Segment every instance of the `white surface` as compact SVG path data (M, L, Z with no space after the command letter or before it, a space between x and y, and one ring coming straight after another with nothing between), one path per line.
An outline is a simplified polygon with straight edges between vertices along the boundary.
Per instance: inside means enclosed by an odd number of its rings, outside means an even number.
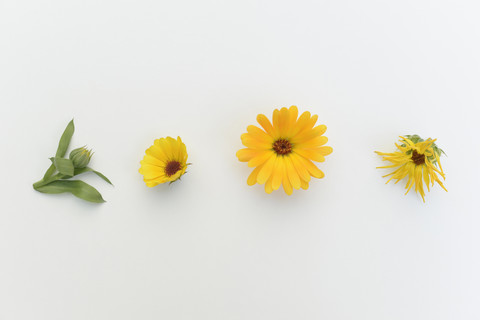
M478 192L480 51L479 3L475 1L213 1L52 1L0 0L0 121L2 181L0 187L0 319L79 319L258 319L479 320L480 280ZM261 186L249 187L245 183L250 170L234 156L241 146L240 136L260 112L270 116L274 107L295 105L319 115L335 152L320 167L327 176L312 183L310 189L288 197L281 191L267 196ZM424 205L416 194L403 195L403 185L385 185L374 150L391 151L398 135L410 133L436 138L449 157L443 159L448 194L435 186ZM101 191L108 203L93 206L69 195L52 196L35 192L30 185L44 174L64 126L74 116L77 126L72 146L87 144L96 150L92 166L105 173L116 184L113 188L94 177L86 179ZM145 150L157 137L180 135L186 143L193 166L179 184L147 189L137 171Z

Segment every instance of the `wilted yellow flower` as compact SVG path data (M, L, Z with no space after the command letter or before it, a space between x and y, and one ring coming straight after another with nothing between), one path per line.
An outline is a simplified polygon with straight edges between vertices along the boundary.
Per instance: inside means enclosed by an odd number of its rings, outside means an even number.
M384 153L376 151L377 154L383 156L383 160L389 161L394 164L377 168L398 168L383 177L391 176L387 183L394 179L398 180L394 183L397 183L404 178L408 177L406 188L408 193L415 184L415 191L421 195L425 203L425 194L423 184L424 181L428 191L430 191L430 182L433 187L435 181L446 191L447 191L443 184L438 177L439 174L445 181L445 176L440 161L440 157L443 152L435 143L436 139L428 139L424 141L417 135L408 135L401 137L400 144L395 144L399 151L392 153Z
M185 145L179 136L176 140L171 137L156 139L153 145L145 151L146 153L142 161L140 162L141 166L139 171L144 177L144 181L148 187L153 187L159 184L167 182L173 182L179 179L186 172L187 166L187 160L188 156Z
M324 174L312 161L324 162L326 156L332 152L332 148L328 146L323 146L329 139L322 134L327 130L325 125L314 126L318 118L317 114L312 116L307 110L299 118L297 106L292 106L288 108L275 109L273 113L273 123L263 114L257 115L257 120L263 129L253 125L247 126L247 132L241 135L242 142L247 148L239 150L236 154L240 162L248 162L248 166L255 168L247 179L247 185L265 184L265 192L270 193L283 185L284 191L290 196L294 189L308 189L310 177L323 178Z

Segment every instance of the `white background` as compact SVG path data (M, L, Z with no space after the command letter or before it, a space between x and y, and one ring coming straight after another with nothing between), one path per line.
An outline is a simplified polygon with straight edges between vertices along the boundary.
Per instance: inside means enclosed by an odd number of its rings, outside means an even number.
M168 319L255 319L480 320L480 246L479 171L480 4L476 1L443 0L367 1L198 1L0 0L0 130L2 175L0 186L0 320ZM245 182L251 169L236 160L235 153L241 147L240 136L260 112L271 116L273 108L294 105L317 114L335 151L319 166L326 174L325 179L312 181L309 191L298 191L289 197L281 191L266 195L262 186L248 187ZM373 150L392 151L398 135L415 133L436 139L449 156L443 159L448 194L437 186L427 196L426 204L414 193L404 196L403 183L385 185L384 172L374 168L382 163ZM113 188L94 176L84 178L99 189L108 202L101 205L90 204L68 195L46 195L35 192L30 185L46 171L65 125L74 116L76 125L73 147L87 144L96 151L91 165L108 176L116 184ZM179 183L148 189L137 171L145 150L159 137L180 135L187 146L192 167Z

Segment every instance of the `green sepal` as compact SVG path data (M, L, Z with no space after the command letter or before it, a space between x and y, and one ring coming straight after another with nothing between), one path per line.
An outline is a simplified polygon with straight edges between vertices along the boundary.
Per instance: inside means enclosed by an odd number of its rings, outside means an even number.
M67 192L71 193L77 197L84 200L95 203L101 203L105 202L105 201L99 192L95 188L88 184L82 181L78 180L57 180L59 181L54 181L42 186L35 188L39 192L50 194L58 194Z
M50 159L55 167L59 172L61 174L69 177L73 177L74 175L74 168L72 160L63 158L55 157L54 158L50 158Z
M106 176L99 172L92 169L93 168L87 167L83 167L85 168L75 168L74 173L75 176L86 172L92 172L94 173L108 183L112 185L113 185L112 183Z

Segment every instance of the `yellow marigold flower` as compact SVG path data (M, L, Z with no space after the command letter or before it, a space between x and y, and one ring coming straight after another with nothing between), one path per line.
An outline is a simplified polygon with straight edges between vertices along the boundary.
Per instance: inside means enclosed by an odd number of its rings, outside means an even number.
M332 148L324 145L329 139L323 135L327 128L323 125L314 126L318 118L317 114L312 116L308 110L298 117L298 110L295 105L288 108L275 109L273 113L273 123L263 114L257 115L257 120L263 129L253 125L247 126L247 132L241 135L242 144L247 147L238 151L236 155L241 162L248 162L248 166L255 168L247 179L247 185L265 184L265 190L268 194L282 186L287 194L291 195L294 189L308 189L311 176L318 178L324 178L324 173L311 161L323 162L326 156L332 152Z
M176 140L171 137L167 137L155 140L153 145L146 150L143 160L140 162L141 166L139 171L144 177L144 181L148 187L153 187L159 184L167 182L173 182L179 179L186 171L188 164L186 163L188 156L185 145L179 136Z
M428 191L430 191L430 182L433 187L435 181L446 191L447 191L443 184L438 177L439 174L445 181L445 176L440 161L440 157L443 150L437 147L435 143L436 139L431 139L423 140L417 135L407 135L404 137L401 136L400 144L395 144L399 151L392 153L375 152L383 157L383 161L390 161L392 165L385 166L377 168L398 168L383 177L391 176L387 183L394 179L398 180L394 183L397 183L404 178L408 177L406 188L408 193L415 184L415 192L419 193L425 203L425 194L423 184L424 181Z

